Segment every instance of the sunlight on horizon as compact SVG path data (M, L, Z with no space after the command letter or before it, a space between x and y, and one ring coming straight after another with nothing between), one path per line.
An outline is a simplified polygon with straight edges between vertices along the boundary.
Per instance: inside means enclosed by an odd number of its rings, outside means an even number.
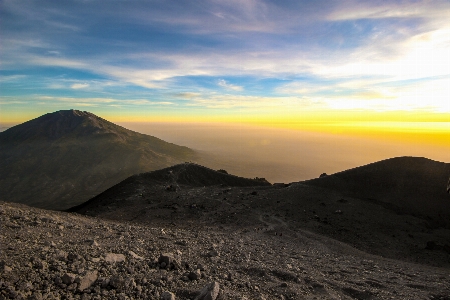
M431 127L439 130L435 131L410 131L405 135L402 126L394 127L388 127L386 132L374 130L367 126L368 132L355 130L349 131L341 128L341 132L326 130L318 131L258 126L246 124L216 123L188 123L152 122L144 123L120 122L118 124L135 131L156 136L166 141L207 152L223 159L223 164L216 164L210 167L225 168L233 174L248 177L265 177L271 182L292 182L314 178L325 172L330 174L385 159L401 156L419 156L443 162L450 163L449 123L441 124L434 127L429 124L422 127L418 124L414 124L415 128Z

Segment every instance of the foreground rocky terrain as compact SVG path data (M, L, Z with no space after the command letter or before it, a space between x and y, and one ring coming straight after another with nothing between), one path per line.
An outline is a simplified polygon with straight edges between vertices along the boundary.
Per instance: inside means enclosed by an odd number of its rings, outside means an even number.
M449 198L445 191L449 165L420 158L395 158L312 180L287 184L270 184L262 178L246 179L191 163L185 163L152 172L133 175L83 204L73 207L67 212L51 211L0 201L0 299L273 299L450 299L450 253Z
M345 177L339 173L304 182L271 185L261 180L251 180L218 172L196 164L187 163L156 171L133 176L83 204L71 209L72 212L118 221L130 221L151 226L179 226L194 228L214 225L240 228L253 226L264 229L272 234L279 233L297 235L299 231L306 230L338 240L365 252L389 258L437 266L450 267L450 198L445 190L447 175L450 171L450 165L419 158L395 158L344 172ZM329 184L330 188L324 187L323 181L340 182L340 186ZM369 199L368 185L375 185ZM425 196L420 200L415 195L418 190ZM397 166L397 173L393 175L388 171ZM442 181L441 186L433 184L437 178ZM404 183L413 180L414 188ZM383 197L390 192L398 197ZM415 161L424 167L417 169ZM417 180L411 177L411 173L415 173ZM375 178L383 178L379 184ZM375 172L364 172L375 168ZM348 184L353 187L349 192ZM394 202L395 198L403 200Z
M17 204L0 202L0 299L450 299L450 269L410 263L388 259L365 253L338 241L304 230L293 232L274 232L274 227L236 226L230 225L190 226L188 221L166 226L110 221L71 213L48 211Z

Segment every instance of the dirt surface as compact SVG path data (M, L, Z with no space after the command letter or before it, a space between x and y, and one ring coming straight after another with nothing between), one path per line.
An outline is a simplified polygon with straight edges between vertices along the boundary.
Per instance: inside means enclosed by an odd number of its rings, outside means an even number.
M0 299L450 299L450 270L382 258L359 251L348 245L329 238L306 231L289 232L282 230L276 236L273 232L284 228L283 221L275 217L261 216L261 227L189 224L188 220L175 226L149 225L111 221L69 213L48 211L2 202L0 206L1 229L0 260ZM203 298L199 294L207 286L212 287Z
M168 226L233 226L239 228L243 226L259 227L273 234L278 233L295 235L299 232L306 230L341 241L365 252L390 258L436 266L450 267L450 228L434 221L430 216L411 214L399 207L386 202L369 200L363 194L361 198L349 197L345 190L341 191L310 185L306 182L277 185L245 186L250 184L255 185L254 181L220 173L195 164L183 164L162 170L133 176L82 205L71 209L79 213L118 221L123 220L137 222L142 224ZM448 215L448 211L442 210L441 214Z
M82 205L72 208L72 212L49 211L0 201L0 299L273 299L450 299L450 229L425 214L413 214L389 202L377 201L342 190L311 185L306 182L271 185L262 180L240 178L190 163L186 163L161 170L132 176Z

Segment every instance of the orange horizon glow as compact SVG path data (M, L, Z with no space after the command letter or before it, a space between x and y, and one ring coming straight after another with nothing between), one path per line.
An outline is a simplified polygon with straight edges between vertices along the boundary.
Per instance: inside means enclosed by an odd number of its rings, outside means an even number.
M297 131L323 133L346 136L350 136L380 140L391 140L401 142L417 144L428 144L450 148L450 113L441 113L413 111L394 111L380 112L365 110L311 110L301 112L297 111L295 117L291 114L282 111L277 115L262 112L258 115L241 113L233 115L225 114L215 114L207 115L200 113L187 115L177 114L168 115L155 113L141 112L125 112L97 111L93 108L91 112L113 123L169 123L192 124L203 124L207 126L214 124L227 126L240 125L264 128L296 130ZM16 125L40 116L30 112L2 116L1 124Z

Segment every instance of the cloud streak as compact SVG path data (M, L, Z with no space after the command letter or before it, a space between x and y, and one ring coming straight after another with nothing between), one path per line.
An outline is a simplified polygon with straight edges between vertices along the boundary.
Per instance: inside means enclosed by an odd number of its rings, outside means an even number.
M241 86L235 85L227 82L223 79L220 79L218 82L218 84L219 86L224 88L228 90L235 91L243 91L243 87Z

